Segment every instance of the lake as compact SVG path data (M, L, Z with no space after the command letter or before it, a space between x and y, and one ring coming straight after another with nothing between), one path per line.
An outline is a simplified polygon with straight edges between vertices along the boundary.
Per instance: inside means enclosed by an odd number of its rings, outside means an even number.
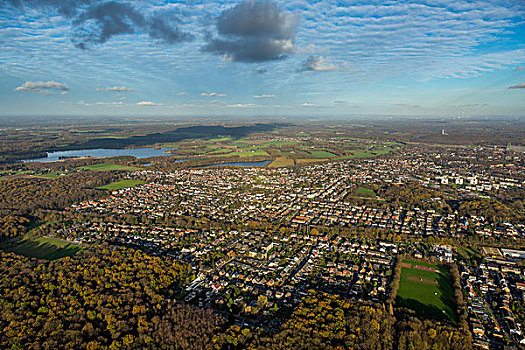
M229 166L250 167L261 167L266 165L272 161L270 160L266 160L268 161L250 162L234 162L215 164L203 166L206 167L210 167Z
M139 159L142 158L165 156L172 155L169 153L165 153L165 151L176 149L177 148L156 148L150 147L148 148L122 149L90 149L66 151L48 152L47 157L25 160L22 162L51 162L60 160L66 158L91 157L104 157L127 156L132 156Z

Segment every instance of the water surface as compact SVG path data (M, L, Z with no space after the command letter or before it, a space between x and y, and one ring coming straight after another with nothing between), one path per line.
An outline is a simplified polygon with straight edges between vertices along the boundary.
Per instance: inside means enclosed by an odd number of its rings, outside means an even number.
M105 148L64 151L48 152L46 157L27 160L23 162L50 162L68 158L91 157L104 157L127 156L132 156L138 159L143 158L163 156L168 156L172 154L164 152L170 150L177 148L156 148L150 147L148 148L120 149L103 149Z

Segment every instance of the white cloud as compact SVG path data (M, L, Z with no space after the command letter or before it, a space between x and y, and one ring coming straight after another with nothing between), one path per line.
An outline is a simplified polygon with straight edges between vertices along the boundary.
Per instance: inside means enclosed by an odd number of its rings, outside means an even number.
M318 107L320 106L315 104L309 103L304 103L300 106L303 107Z
M182 96L188 94L185 92L181 92L177 93L178 96Z
M314 56L310 56L302 63L301 71L333 71L338 70L343 68L345 66L339 66L335 64L331 63L330 57Z
M477 76L481 72L507 68L511 65L523 63L523 55L517 56L513 53L520 45L504 45L506 35L510 35L522 21L525 14L525 8L520 1L478 0L468 2L451 2L444 0L415 0L404 2L386 2L379 0L369 0L366 5L342 6L338 7L323 1L308 4L302 13L303 21L297 46L308 46L311 42L320 47L315 53L319 54L323 48L335 59L348 63L357 73L351 72L355 83L367 82L403 76L415 80L423 81L435 78L452 77L468 77ZM484 45L496 41L502 44L498 53L483 50ZM297 10L305 7L303 3L296 0L290 8ZM324 64L325 70L334 69L328 64Z
M160 104L149 101L141 101L136 103L137 106L161 106L164 104Z
M107 87L103 89L97 89L97 91L102 91L102 90L114 92L126 92L137 91L134 89L128 88L124 86L114 86L112 87Z
M53 81L49 81L45 82L41 81L36 82L28 81L14 89L17 91L24 91L33 92L46 95L50 95L55 94L55 91L62 91L62 94L66 93L69 88L67 85Z
M76 104L84 106L110 106L114 107L125 106L125 104L124 103L119 101L111 102L100 102L88 103L82 100L76 102Z
M262 105L252 104L237 104L233 105L227 105L224 107L233 108L256 108L263 107Z
M253 97L258 99L261 98L274 98L277 96L269 94L264 94L262 95L254 95Z
M93 104L100 106L123 106L124 104L124 103L119 101L117 102L96 102Z
M202 96L211 97L222 97L226 96L226 94L220 93L210 92L212 93L203 93L199 94Z

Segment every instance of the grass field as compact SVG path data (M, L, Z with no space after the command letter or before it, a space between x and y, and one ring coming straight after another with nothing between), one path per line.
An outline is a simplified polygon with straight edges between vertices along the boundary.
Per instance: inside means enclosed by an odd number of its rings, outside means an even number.
M393 149L389 147L385 147L383 148L379 148L371 150L354 150L350 151L354 154L347 156L345 156L334 158L339 160L344 159L366 158L375 157L382 155L387 154L392 151L393 151Z
M414 310L419 316L443 320L456 321L456 315L454 310L452 283L449 276L449 272L447 268L443 266L438 266L425 263L403 260L404 265L401 270L401 275L399 288L396 302L398 306L408 308ZM415 268L416 265L430 268L440 272L424 270L420 268Z
M40 259L53 260L72 255L82 249L80 246L51 238L43 237L38 237L29 235L12 238L4 241L0 242L0 249L29 257L32 257Z
M263 156L267 156L269 155L266 151L262 150L248 150L244 151L236 151L226 154L221 154L213 155L216 157L246 157ZM208 155L212 155L211 153Z
M206 141L211 142L219 142L232 141L236 140L232 137L220 137L218 138L211 138L206 140Z
M105 171L122 170L126 170L131 171L136 170L140 170L141 168L122 165L113 164L107 163L103 163L101 164L97 164L80 167L79 169L85 170L98 171Z
M358 196L359 195L375 197L376 195L375 191L374 191L371 189L366 188L362 187L359 187L357 191Z
M272 162L268 165L268 167L273 168L286 167L295 165L294 164L294 160L283 157L278 157Z
M272 146L276 147L289 146L293 146L299 143L300 142L294 141L271 141L267 142L264 142L257 145L260 147L267 147Z
M330 159L325 158L321 158L317 159L318 158L312 159L314 158L299 158L301 159L296 159L296 163L299 164L317 163L318 162L328 161Z
M360 150L356 150L351 152L354 154L347 156L343 156L335 158L337 159L348 159L363 158L374 157L377 155L372 153Z
M328 158L335 157L336 155L330 152L322 150L318 150L316 151L310 151L311 156L315 158Z
M121 189L134 187L138 185L140 185L144 183L144 181L136 180L120 180L122 181L117 181L106 185L104 186L97 187L96 189L107 190L117 190Z

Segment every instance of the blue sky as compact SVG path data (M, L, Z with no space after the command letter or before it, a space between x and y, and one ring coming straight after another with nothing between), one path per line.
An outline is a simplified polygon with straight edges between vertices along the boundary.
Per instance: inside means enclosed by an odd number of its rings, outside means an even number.
M458 115L525 115L525 2L518 0L489 1L483 0L461 1L430 0L412 1L319 1L312 0L260 1L121 1L0 0L0 115L77 115L262 116L334 116L359 114Z

